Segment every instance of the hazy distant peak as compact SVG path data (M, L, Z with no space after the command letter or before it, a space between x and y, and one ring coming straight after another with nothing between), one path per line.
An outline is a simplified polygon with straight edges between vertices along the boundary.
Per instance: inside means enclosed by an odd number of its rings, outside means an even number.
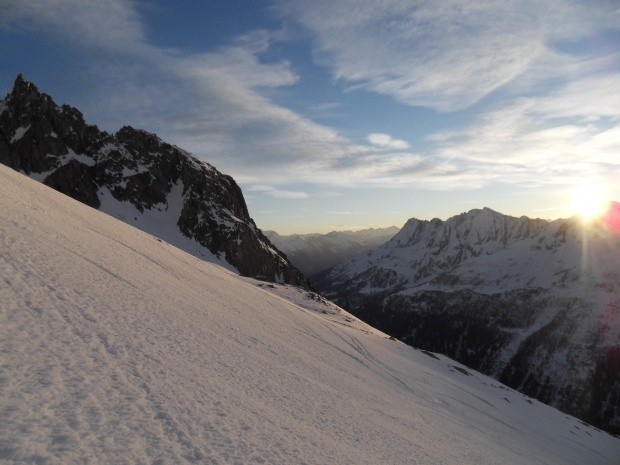
M372 228L356 231L334 231L324 234L316 233L284 235L280 235L274 231L266 231L265 235L281 250L285 252L290 261L308 277L320 272L340 261L368 251L386 242L399 231L396 226L384 228Z

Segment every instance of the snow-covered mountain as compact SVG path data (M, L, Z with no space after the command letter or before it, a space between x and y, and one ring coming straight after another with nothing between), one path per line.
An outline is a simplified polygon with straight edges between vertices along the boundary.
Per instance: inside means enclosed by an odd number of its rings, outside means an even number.
M233 179L185 151L164 142L155 135L126 126L112 135L86 123L78 110L67 105L57 106L50 97L19 75L12 90L0 104L0 162L80 201L151 233L199 257L228 264L245 276L252 276L267 280L307 286L304 277L269 241L256 226L249 214L241 191Z
M368 251L384 243L394 236L399 230L396 226L386 228L373 228L356 231L333 231L326 234L315 233L311 234L303 234L281 235L274 231L264 231L265 236L280 250L286 254L289 260L309 278L341 261L352 257L360 253Z
M620 233L598 224L587 226L576 219L550 221L506 216L486 208L458 215L445 221L411 219L392 240L368 253L340 263L315 278L315 285L327 296L368 323L416 347L443 353L491 376L522 392L610 431L620 433Z
M510 389L443 356L417 350L386 337L315 294L296 287L256 281L197 258L161 240L76 201L0 165L0 391L0 462L4 464L129 464L250 463L293 464L531 464L616 464L620 453L620 440Z

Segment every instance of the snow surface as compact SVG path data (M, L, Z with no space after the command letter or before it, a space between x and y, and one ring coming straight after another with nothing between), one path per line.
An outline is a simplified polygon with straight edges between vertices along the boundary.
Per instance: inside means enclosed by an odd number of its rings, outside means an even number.
M97 210L92 209L0 165L0 271L0 463L178 464L191 463L220 464L533 464L617 464L620 457L620 440L507 388L444 357L418 351L373 331L347 326L345 311L322 314L320 302L293 288L244 279L219 266L201 260Z

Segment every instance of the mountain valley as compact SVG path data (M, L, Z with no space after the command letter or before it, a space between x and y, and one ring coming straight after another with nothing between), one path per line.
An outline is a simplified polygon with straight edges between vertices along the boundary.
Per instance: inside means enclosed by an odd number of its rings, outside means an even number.
M310 234L303 234L281 235L274 231L264 231L264 233L276 247L284 252L292 263L303 272L308 279L341 261L370 250L386 242L400 230L394 226L387 228L374 228L355 231L335 231L325 234L316 233Z

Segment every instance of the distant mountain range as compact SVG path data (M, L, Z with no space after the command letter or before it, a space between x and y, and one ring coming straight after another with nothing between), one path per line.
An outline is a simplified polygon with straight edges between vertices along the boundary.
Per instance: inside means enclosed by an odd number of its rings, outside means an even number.
M335 231L325 234L316 233L312 234L303 234L281 235L274 231L264 231L265 236L275 245L286 254L290 261L310 279L316 274L332 266L341 261L352 257L360 253L368 251L384 243L394 236L399 230L396 226L385 228L373 228L356 231Z
M0 162L88 205L107 213L163 239L199 257L226 265L246 276L307 287L306 279L259 230L249 214L241 191L233 179L183 150L164 142L155 135L126 126L113 135L86 123L78 110L67 105L57 106L49 95L39 92L36 86L19 75L15 81L13 90L0 103Z
M416 347L446 354L531 396L615 433L620 433L620 234L597 224L586 226L576 219L551 221L507 216L486 208L458 215L445 221L412 219L388 242L370 252L342 262L315 277L315 284L326 296L370 324Z

